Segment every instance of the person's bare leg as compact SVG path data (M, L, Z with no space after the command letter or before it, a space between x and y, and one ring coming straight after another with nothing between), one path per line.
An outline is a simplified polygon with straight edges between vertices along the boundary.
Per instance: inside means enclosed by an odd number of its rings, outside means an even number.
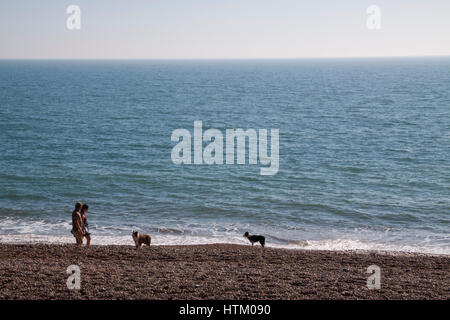
M90 235L87 235L85 236L87 240L87 244L85 245L90 246L91 239Z
M78 233L75 235L76 241L76 245L78 246L82 246L83 240L82 241L83 237L82 234Z

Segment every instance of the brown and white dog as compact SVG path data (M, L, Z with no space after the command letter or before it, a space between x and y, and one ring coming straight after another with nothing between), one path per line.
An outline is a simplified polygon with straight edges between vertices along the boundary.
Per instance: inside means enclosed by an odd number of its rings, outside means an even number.
M140 233L136 231L132 231L132 236L136 246L136 248L139 248L144 244L148 246L150 246L151 242L151 238L150 235L146 234L140 234Z

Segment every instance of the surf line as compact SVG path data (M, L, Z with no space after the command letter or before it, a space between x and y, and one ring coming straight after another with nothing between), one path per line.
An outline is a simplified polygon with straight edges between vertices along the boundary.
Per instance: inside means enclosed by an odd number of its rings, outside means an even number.
M278 172L279 166L279 129L270 129L270 155L268 155L268 129L248 129L244 131L241 127L236 129L226 129L225 134L226 141L225 148L225 164L230 165L236 164L245 165L247 156L246 147L248 144L248 164L253 165L260 163L263 167L260 168L260 175L274 175ZM211 128L203 132L203 125L201 119L194 121L194 135L192 136L189 130L185 129L177 129L172 132L171 139L172 142L179 142L172 148L171 155L171 160L176 165L186 164L187 165L193 164L198 165L205 164L210 165L215 164L220 165L224 165L224 134L218 129ZM192 159L192 141L193 143L193 162ZM206 144L205 148L202 147Z

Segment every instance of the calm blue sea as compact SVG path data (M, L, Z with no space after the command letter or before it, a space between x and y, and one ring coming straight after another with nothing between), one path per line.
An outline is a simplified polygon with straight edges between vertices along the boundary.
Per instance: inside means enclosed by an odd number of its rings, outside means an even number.
M154 244L248 243L242 236L245 231L266 235L268 246L277 247L338 250L357 249L393 250L450 254L450 58L395 58L387 59L178 61L0 61L0 242L74 242L71 233L71 212L76 201L86 202L91 207L88 216L94 243L132 244L131 229L151 233ZM175 165L171 159L173 129L184 128L193 133L194 120L203 121L203 129L216 128L224 132L227 128L280 129L279 172L272 176L260 176L260 165Z

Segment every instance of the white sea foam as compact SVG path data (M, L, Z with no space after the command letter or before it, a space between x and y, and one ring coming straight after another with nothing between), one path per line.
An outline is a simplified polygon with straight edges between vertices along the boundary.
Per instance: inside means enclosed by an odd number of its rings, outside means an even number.
M432 241L428 238L413 244L403 241L396 241L397 236L393 237L386 232L370 233L366 230L357 230L344 236L333 230L321 236L325 239L314 239L311 233L306 233L300 230L294 230L289 233L275 233L275 230L260 230L261 234L266 234L266 247L293 249L342 251L351 250L378 251L407 252L450 255L449 237L443 234L440 239ZM152 245L192 245L222 243L250 245L248 240L243 237L241 232L244 227L214 225L207 228L190 224L188 230L179 225L175 227L160 226L146 227L131 225L92 226L91 230L92 236L92 245L134 245L131 235L131 230L149 230L152 236ZM12 243L16 244L31 243L63 244L74 243L74 239L70 232L72 224L63 220L51 222L42 220L30 220L11 218L2 218L0 222L0 243ZM305 239L298 240L299 235Z
M334 239L332 240L314 240L296 241L288 244L266 243L266 247L290 249L318 250L341 251L357 250L366 251L383 251L421 253L450 255L450 247L400 245L380 243L365 241L346 239ZM224 243L229 244L233 244L250 245L247 240L239 236L226 237L224 236L217 236L213 237L158 234L152 234L152 245L194 245ZM74 243L74 238L71 236L60 236L29 234L12 234L8 235L0 235L0 243L19 244L41 243L52 244L67 244ZM92 245L134 245L131 235L111 236L102 235L96 236L92 236Z

